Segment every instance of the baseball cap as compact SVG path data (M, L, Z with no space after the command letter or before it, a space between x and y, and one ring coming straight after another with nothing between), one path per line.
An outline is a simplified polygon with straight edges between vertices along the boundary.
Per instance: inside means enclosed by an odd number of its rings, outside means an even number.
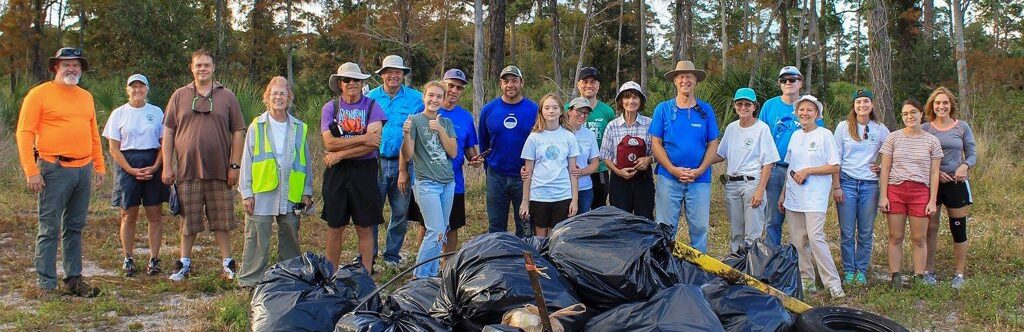
M871 91L867 89L858 89L853 93L852 97L852 100L855 100L861 97L866 97L872 100L874 99Z
M585 67L580 70L578 79L581 80L588 77L593 77L598 78L598 72L596 68L592 67Z
M469 83L464 72L457 68L453 68L445 72L443 76L443 80L452 79L462 81L464 85Z
M584 107L588 108L592 110L594 108L593 107L587 98L580 96L581 97L577 97L570 101L569 106L570 109L576 109Z
M522 78L522 74L520 69L517 67L513 65L509 65L504 68L499 75L499 79L509 74L514 75L520 78Z
M799 69L793 66L784 66L780 71L778 76L780 77L787 76L796 76L803 77Z
M756 94L754 90L750 88L741 88L736 91L734 95L733 101L747 100L756 104L757 102Z
M127 80L127 81L126 85L130 86L132 82L138 81L142 82L144 84L148 87L150 85L148 81L147 77L141 74L132 74Z

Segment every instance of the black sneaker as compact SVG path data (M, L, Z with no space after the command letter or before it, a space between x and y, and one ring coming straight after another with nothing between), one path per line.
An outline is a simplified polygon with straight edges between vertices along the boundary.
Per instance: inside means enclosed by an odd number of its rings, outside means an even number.
M892 273L891 276L890 287L893 289L901 289L905 287L905 285L903 282L902 277L900 273Z
M147 274L151 276L159 274L162 272L162 269L159 267L160 259L156 258L151 258L148 265Z
M137 271L136 268L134 261L132 257L126 257L124 260L123 267L126 277L133 277Z
M98 295L100 291L98 288L91 286L83 280L81 276L71 277L64 279L65 285L65 291L72 295L89 298L94 297Z

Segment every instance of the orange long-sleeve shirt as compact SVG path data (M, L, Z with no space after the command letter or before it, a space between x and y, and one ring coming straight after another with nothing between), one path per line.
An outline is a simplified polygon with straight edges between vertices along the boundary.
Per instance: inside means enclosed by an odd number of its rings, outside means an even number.
M67 167L81 167L92 161L96 172L103 173L105 169L98 129L93 97L89 92L77 86L66 86L49 81L32 88L24 99L20 112L16 133L20 161L27 178L41 174L33 155L33 146L37 149L41 158L52 163L59 155L74 160L60 163Z

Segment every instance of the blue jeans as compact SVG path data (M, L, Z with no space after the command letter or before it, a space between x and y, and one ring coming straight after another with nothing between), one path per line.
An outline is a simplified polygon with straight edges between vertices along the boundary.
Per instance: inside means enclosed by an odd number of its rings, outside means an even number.
M594 197L594 188L583 190L578 191L578 201L577 215L591 211L591 207Z
M486 199L488 219L489 224L488 229L488 233L501 232L506 232L508 227L508 217L510 203L513 208L513 216L515 223L515 235L521 238L533 235L532 227L525 222L521 217L519 213L522 196L523 184L522 180L518 175L514 176L507 176L499 174L488 168L486 172Z
M672 226L672 235L676 234L680 213L685 207L685 212L690 240L690 246L702 252L707 252L707 239L710 215L711 189L710 183L685 183L660 175L656 175L657 179L656 202L656 221Z
M781 166L777 163L773 168L766 186L766 214L767 224L765 232L766 234L766 242L773 245L780 245L782 237L782 229L786 215L779 211L778 206L779 199L786 181L788 166Z
M840 173L840 186L843 192L845 203L836 203L841 236L841 255L844 272L848 273L857 272L866 273L870 260L872 247L874 224L877 211L879 189L878 180L859 180Z
M429 180L420 180L413 185L414 194L424 220L425 234L417 255L417 264L440 255L445 242L454 198L454 182L442 183ZM424 278L438 276L440 263L438 258L415 269L413 273L416 278Z
M378 181L378 185L382 199L388 201L391 211L390 219L386 229L385 250L382 257L385 261L399 262L401 258L400 253L404 240L407 228L406 215L410 199L411 192L402 193L397 186L399 162L395 159L379 158L380 167ZM378 227L373 227L374 253L378 253ZM416 176L410 162L408 166L410 181Z
M91 188L91 180L94 169L93 164L89 163L81 167L63 167L55 163L50 163L40 159L39 166L45 186L38 195L38 215L39 220L34 262L39 287L46 289L57 289L56 259L59 241L63 249L63 267L66 277L74 277L81 276L82 268L82 241L81 234L86 224Z

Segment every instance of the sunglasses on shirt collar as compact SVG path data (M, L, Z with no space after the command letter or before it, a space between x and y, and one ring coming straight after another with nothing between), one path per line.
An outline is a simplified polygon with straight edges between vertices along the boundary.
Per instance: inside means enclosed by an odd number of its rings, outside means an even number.
M204 114L208 114L213 112L213 106L214 102L212 90L209 97L202 97L197 94L194 89L194 97L191 102L191 108L192 112L197 113ZM197 109L197 101L201 98L208 100L209 104L209 109L205 110Z

